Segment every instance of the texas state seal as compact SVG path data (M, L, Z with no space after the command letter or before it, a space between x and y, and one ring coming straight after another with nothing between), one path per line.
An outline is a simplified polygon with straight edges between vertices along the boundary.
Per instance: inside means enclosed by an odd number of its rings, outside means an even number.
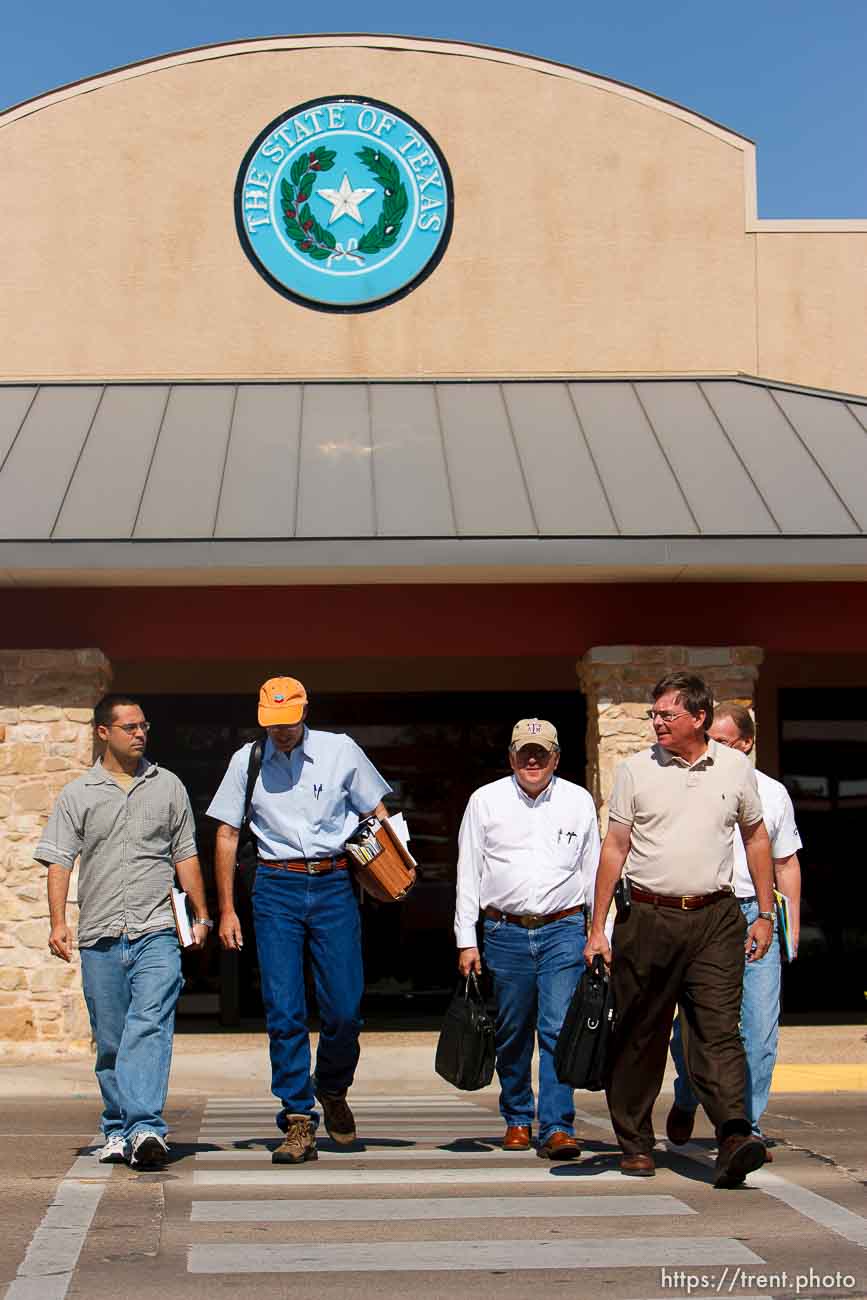
M446 250L453 222L453 188L446 160L432 137L408 115L378 100L342 96L312 100L292 108L265 127L247 151L238 175L235 194L236 223L242 247L257 270L276 291L313 309L341 312L362 311L382 307L409 293L431 274Z

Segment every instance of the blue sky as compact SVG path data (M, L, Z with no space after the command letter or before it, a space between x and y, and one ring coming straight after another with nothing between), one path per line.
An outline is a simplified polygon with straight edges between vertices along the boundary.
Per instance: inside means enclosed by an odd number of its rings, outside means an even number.
M550 58L627 82L685 105L757 141L759 210L763 217L867 217L867 2L861 0L640 0L535 0L530 4L509 0L443 0L425 5L380 0L375 4L334 0L313 7L262 0L149 0L141 5L122 0L45 0L28 4L7 0L0 32L0 107L6 107L68 82L94 75L122 64L197 45L273 34L373 31L456 39L499 46Z

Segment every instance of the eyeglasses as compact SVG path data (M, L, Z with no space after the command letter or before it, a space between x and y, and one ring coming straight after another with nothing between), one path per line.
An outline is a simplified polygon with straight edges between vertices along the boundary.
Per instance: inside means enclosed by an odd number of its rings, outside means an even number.
M141 722L122 724L113 723L109 726L123 730L127 735L132 735L139 731L147 735L151 729L151 725L148 721Z
M693 716L688 714L688 710L677 713L665 710L661 711L655 710L647 710L644 716L652 722L658 720L667 724L682 716Z

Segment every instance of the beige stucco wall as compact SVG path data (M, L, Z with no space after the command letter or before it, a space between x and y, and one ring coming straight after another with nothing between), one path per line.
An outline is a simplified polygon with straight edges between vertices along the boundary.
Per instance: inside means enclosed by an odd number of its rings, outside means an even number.
M555 65L480 48L389 38L317 37L262 41L184 54L109 75L0 115L2 269L0 276L1 378L296 378L744 372L867 392L867 361L851 339L851 321L864 301L850 267L867 248L867 234L836 235L834 256L815 255L826 235L805 235L799 255L774 259L775 238L749 229L754 195L753 147L740 137L643 93ZM456 217L451 243L439 268L408 298L376 312L342 316L314 312L282 298L259 277L241 250L233 221L233 188L244 153L264 125L302 100L340 92L381 98L418 119L442 147L453 173ZM817 332L808 327L818 311L828 326ZM764 297L756 302L757 268Z
M846 234L837 232L787 233L781 230L757 235L759 309L758 373L794 383L805 383L856 394L867 394L867 232Z

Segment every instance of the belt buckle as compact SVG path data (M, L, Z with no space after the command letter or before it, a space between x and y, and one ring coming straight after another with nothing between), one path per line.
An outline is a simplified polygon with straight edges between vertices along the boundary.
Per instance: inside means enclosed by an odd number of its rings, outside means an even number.
M688 899L692 896L681 896L681 910L691 910L688 906Z
M531 929L538 928L541 918L539 914L526 914L525 918L526 924L526 928Z
M307 875L317 876L321 870L317 862L310 860L306 860Z

